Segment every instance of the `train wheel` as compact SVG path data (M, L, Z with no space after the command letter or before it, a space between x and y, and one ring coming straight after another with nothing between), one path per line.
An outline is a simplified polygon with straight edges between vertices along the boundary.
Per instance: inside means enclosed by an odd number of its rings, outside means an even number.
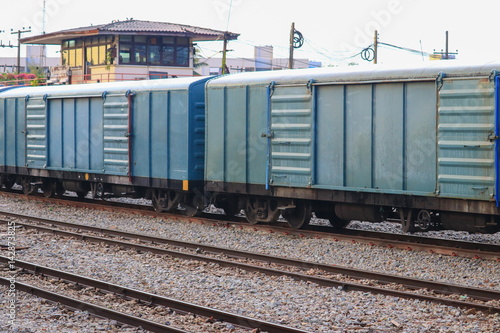
M286 209L282 214L287 221L288 225L293 228L298 229L306 227L309 223L311 218L312 212L311 205L309 202L302 200L296 200L295 204L295 208L290 209Z
M43 194L46 198L49 198L54 197L54 196L56 192L56 183L51 180L46 179L46 180L43 181L41 187Z
M196 195L196 194L191 197L190 199L188 196L187 201L190 203L181 203L181 206L184 210L184 214L187 216L191 216L191 217L199 215L201 212L205 207L203 200L203 197L200 195Z
M179 200L179 195L174 191L167 191L155 190L152 194L152 202L154 210L158 212L164 212L172 210L177 208Z
M351 222L347 220L343 220L339 218L334 214L327 219L329 220L334 230L339 230L343 229Z
M409 233L413 233L416 229L413 220L413 210L411 209L406 210L404 209L399 209L401 223L402 225L402 231L406 233L409 232Z
M80 198L85 198L88 194L89 191L77 191L76 193L79 199Z
M222 200L217 205L217 207L221 208L224 210L225 214L229 216L233 216L239 213L241 210L238 199L229 198L225 198Z
M260 221L257 220L257 215L255 211L250 209L245 208L244 211L247 221L251 224L256 224Z
M32 182L31 178L27 177L23 178L22 177L21 184L24 195L30 195L34 193L36 189L36 186L32 184Z
M3 185L4 185L6 190L10 190L15 184L15 178L11 176L2 176L2 177L1 181Z
M256 224L260 222L267 223L271 223L276 222L280 215L280 211L278 208L277 202L271 199L262 199L250 198L246 201L244 210L246 217L247 221L251 224Z
M259 203L257 199L251 198L249 198L245 203L244 213L248 222L253 225L259 223L259 220L257 219L259 210L258 207Z
M338 230L344 229L350 222L349 220L345 220L341 219L335 214L335 210L333 206L329 206L327 207L319 207L315 210L315 214L317 218L324 219L328 219L333 229Z
M426 210L420 210L418 214L416 223L421 230L424 231L428 231L430 228L432 224L432 222L431 213Z
M155 195L153 195L152 200L152 205L155 211L158 212L163 212L165 211L166 203L163 201L166 201L162 198L159 198Z

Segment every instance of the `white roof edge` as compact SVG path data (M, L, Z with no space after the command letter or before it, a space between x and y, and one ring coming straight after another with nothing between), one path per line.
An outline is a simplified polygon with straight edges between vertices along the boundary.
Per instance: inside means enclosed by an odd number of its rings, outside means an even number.
M70 85L39 86L35 87L29 86L21 87L17 87L13 89L0 89L0 98L32 96L46 96L58 95L62 96L69 95L87 95L100 94L105 91L109 93L117 92L155 90L187 89L190 85L199 81L204 81L210 77L200 76L198 77L175 78L167 79L147 80L127 81L104 83L78 84Z
M333 67L256 72L250 72L227 75L210 80L208 85L212 87L221 86L246 84L250 83L255 84L268 84L273 81L277 84L283 84L306 83L309 79L313 79L316 83L327 82L351 82L382 81L386 80L390 81L420 79L436 79L438 75L442 72L449 76L486 76L490 74L492 70L500 70L500 62L490 62L479 64L466 63L456 60L449 60L445 61L430 61L416 66L372 65L364 65L348 67Z

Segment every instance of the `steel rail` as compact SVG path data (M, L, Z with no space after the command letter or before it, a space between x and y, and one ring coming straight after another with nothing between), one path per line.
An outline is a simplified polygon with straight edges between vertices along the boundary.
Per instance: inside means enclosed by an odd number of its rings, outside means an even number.
M151 206L133 205L110 201L98 202L88 200L82 201L76 198L70 197L64 200L60 199L47 198L39 196L30 196L27 198L45 202L55 202L66 205L81 205L85 207L98 207L108 210L116 211L116 208L128 212L144 214L151 216L179 220L185 220L229 227L234 226L242 228L251 228L255 230L262 230L272 232L281 232L285 234L302 237L306 236L331 239L366 244L412 251L418 251L477 259L484 259L500 261L500 245L429 237L413 235L346 229L340 231L334 230L330 227L310 225L305 229L295 229L273 225L250 225L239 218L216 214L204 214L200 217L191 217L176 213L158 213L153 211ZM8 192L0 192L1 195L12 195ZM7 214L11 213L1 212Z
M178 329L165 325L123 313L100 306L69 297L27 284L16 281L14 284L15 285L15 289L45 299L62 304L75 310L85 311L95 317L104 318L137 327L153 332L157 332L188 333L188 331ZM11 280L0 276L0 284L8 286L11 286Z
M186 253L149 246L86 235L24 223L16 224L54 234L72 237L95 243L105 243L125 248L130 248L142 251L171 256L182 259L203 261L217 264L226 267L234 267L248 271L261 272L268 275L281 276L287 276L296 280L308 281L324 286L341 288L340 289L375 293L411 299L416 299L465 308L474 308L481 311L500 313L500 307L433 296L425 295L356 283L336 280L264 267L199 255ZM409 278L347 268L343 267L326 265L263 255L252 253L231 250L231 256L256 259L294 267L320 269L335 274L343 274L358 279L368 279L377 281L382 284L396 283L404 286L409 289L416 289L427 288L439 294L450 295L456 294L484 301L496 300L500 299L500 291L483 289ZM224 249L196 244L197 248L211 250L216 249L220 251Z
M151 211L146 206L144 210L140 210L141 214L146 214L157 217L170 218L177 220L182 219L226 227L235 226L242 228L251 228L255 230L262 230L275 233L280 232L288 235L292 235L302 237L306 236L320 238L332 239L336 241L341 240L350 242L366 244L372 246L376 245L391 248L395 248L410 251L418 251L477 259L486 259L500 261L500 245L434 238L412 235L395 234L389 233L346 229L337 234L332 234L332 229L328 227L312 226L305 230L292 229L287 227L281 227L274 225L251 225L244 223L228 220L217 220L213 216L206 218L196 217L196 218L175 214L156 213ZM45 223L51 223L51 220L32 216L0 211L0 215L8 216L16 218L24 218ZM107 207L106 205L91 203L85 203L84 205ZM122 209L129 212L134 211L134 209L118 206ZM219 218L228 218L224 214Z
M239 326L251 329L259 328L258 329L272 333L287 332L296 333L305 331L252 318L210 308L157 295L91 278L51 268L20 260L15 260L14 266L35 274L50 276L63 280L110 292L122 296L142 301L152 305L165 306L182 312L191 313L204 317L213 318ZM8 263L10 259L6 257L0 256L0 262Z
M379 283L386 284L394 283L402 285L410 289L418 289L427 288L432 290L437 293L446 294L454 294L467 295L475 299L487 301L493 299L500 299L500 293L493 290L487 290L483 289L430 281L425 281L393 275L342 267L310 262L306 261L266 255L248 251L240 251L227 248L193 243L172 239L128 232L85 225L61 221L57 221L40 218L33 218L33 221L76 229L89 231L119 237L144 241L154 244L162 244L185 248L196 249L199 251L217 254L222 254L232 258L250 259L270 263L305 269L316 269L335 274L340 274L357 279L369 279L378 281ZM70 234L70 236L82 238L89 238L80 234ZM166 253L174 257L180 252L175 251ZM156 248L147 247L142 250L153 252ZM33 225L18 222L17 225L24 225L29 228ZM122 246L129 243L120 243L114 245ZM192 259L188 253L188 257L183 259ZM160 249L161 253L168 250ZM46 232L53 232L52 228Z
M438 246L453 249L478 251L476 252L470 252L479 254L486 253L496 254L500 257L500 244L491 244L448 239L440 238L433 238L416 235L398 234L383 232L378 232L365 230L351 229L343 229L342 234L353 236L358 236L370 238L375 238L387 240L393 240L405 242L410 242L418 244Z

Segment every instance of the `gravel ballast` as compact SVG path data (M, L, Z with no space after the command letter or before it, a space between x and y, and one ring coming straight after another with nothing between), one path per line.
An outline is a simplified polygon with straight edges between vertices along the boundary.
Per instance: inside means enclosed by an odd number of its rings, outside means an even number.
M82 241L18 229L16 237L17 246L31 247L16 254L19 260L31 261L39 264L194 303L315 332L500 332L500 317L452 307L359 292L347 292L333 288L320 287L312 283L299 282L283 277L273 277L226 268L211 264L183 260L88 243ZM212 245L350 267L490 289L500 290L500 262L477 260L384 248L331 240L303 238L235 228L225 228L128 214L52 205L38 202L0 196L0 210L8 211L103 227L143 233ZM30 322L38 326L32 317L20 310L17 324L19 329L27 328ZM499 235L488 235L489 239L500 238ZM103 321L98 324L102 327L110 324ZM18 296L19 304L22 308L22 296ZM78 314L65 313L66 317Z

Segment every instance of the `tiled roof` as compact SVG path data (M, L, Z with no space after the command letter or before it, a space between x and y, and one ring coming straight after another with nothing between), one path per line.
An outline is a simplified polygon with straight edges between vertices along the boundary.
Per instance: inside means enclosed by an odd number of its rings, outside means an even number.
M62 40L77 37L104 34L138 34L150 33L155 35L178 36L189 37L196 41L207 40L213 40L222 39L224 32L222 31L186 25L163 22L156 22L136 20L128 20L124 21L117 21L107 24L68 29L42 35L28 37L21 39L21 43L30 44L61 44ZM235 39L240 35L228 32L228 39Z

